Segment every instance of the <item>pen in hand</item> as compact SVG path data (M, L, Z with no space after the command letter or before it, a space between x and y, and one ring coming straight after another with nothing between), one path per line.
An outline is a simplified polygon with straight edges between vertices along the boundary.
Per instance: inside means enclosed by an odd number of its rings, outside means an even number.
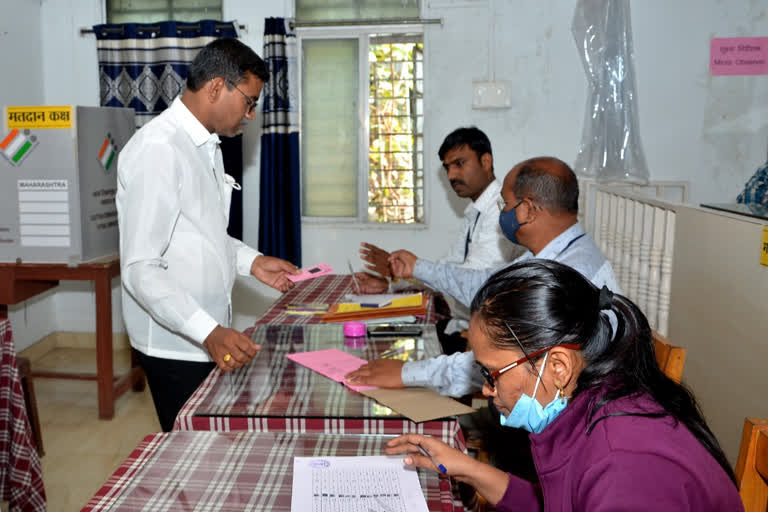
M422 454L430 459L435 466L441 473L445 474L447 473L447 469L443 464L439 463L420 445L418 445L419 450Z

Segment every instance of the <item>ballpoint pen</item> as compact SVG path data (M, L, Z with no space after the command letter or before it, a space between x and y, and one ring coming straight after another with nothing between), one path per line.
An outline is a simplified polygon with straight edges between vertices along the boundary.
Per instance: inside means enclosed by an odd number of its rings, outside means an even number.
M348 260L348 265L352 279L353 284L355 289L355 293L360 294L361 294L361 289L357 280L350 260Z
M419 450L423 455L428 457L439 471L444 474L448 473L447 472L447 469L443 464L439 463L420 445L418 445Z

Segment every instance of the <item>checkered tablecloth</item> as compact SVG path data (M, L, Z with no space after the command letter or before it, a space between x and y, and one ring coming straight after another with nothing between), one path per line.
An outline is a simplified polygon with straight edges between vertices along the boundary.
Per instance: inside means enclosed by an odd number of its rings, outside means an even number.
M302 315L286 314L286 305L291 304L334 304L340 301L344 295L354 293L350 275L340 275L330 274L297 283L295 287L280 297L256 323L256 325L273 324L317 324L321 322L322 314ZM418 319L419 323L436 323L437 317L432 294L427 294L427 316ZM248 329L245 334L249 334L253 329Z
M424 325L422 336L413 339L372 338L352 346L349 339L344 338L341 324L323 324L300 326L274 325L257 326L251 337L263 348L247 366L228 374L215 369L186 403L176 419L175 430L251 431L262 432L305 432L395 435L413 432L434 436L459 449L465 449L464 439L457 420L452 417L417 424L375 401L287 359L289 353L335 348L344 350L364 359L374 359L387 350L395 348L404 351L397 357L419 359L440 354L440 347L433 325Z
M46 511L46 500L42 477L41 463L34 443L26 410L24 397L16 362L16 356L9 319L0 319L0 500L9 502L10 510L39 511Z
M172 432L165 434L152 434L146 437L87 504L82 512L106 511L193 510L218 511L291 511L293 457L298 456L359 456L384 454L383 447L388 438L381 436L311 434L260 433ZM433 472L419 470L419 479L430 511L448 512L455 510L449 480Z

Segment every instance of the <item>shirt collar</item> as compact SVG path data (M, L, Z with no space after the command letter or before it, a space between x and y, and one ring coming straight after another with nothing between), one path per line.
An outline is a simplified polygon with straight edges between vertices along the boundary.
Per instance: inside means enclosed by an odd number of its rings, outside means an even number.
M181 96L177 96L169 107L179 121L181 125L188 134L195 145L199 147L209 143L218 144L220 140L217 134L209 132L181 100Z
M550 259L554 260L574 239L584 234L585 232L582 226L577 222L547 244L535 257L542 259Z
M465 216L473 212L481 212L486 211L488 207L495 203L500 196L501 184L497 179L494 179L486 188L476 200L468 204L464 212Z

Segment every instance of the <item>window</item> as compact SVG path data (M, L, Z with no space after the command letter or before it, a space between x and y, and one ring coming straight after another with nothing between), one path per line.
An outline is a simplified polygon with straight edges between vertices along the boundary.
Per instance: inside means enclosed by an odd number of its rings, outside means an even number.
M302 215L306 218L345 220L352 222L398 224L424 223L423 129L424 78L423 39L421 26L370 26L361 27L301 28L297 30L300 52L301 81ZM357 20L382 17L417 20L419 12L418 3L413 0L337 0L330 9L326 0L297 0L297 21Z
M421 34L395 33L386 35L372 34L364 30L354 30L342 37L329 31L300 35L302 76L301 128L302 146L302 204L304 217L344 217L361 222L382 223L411 223L424 221L423 183L423 44Z
M107 23L148 23L172 20L190 22L198 21L202 19L209 19L220 20L222 16L222 0L106 0Z

